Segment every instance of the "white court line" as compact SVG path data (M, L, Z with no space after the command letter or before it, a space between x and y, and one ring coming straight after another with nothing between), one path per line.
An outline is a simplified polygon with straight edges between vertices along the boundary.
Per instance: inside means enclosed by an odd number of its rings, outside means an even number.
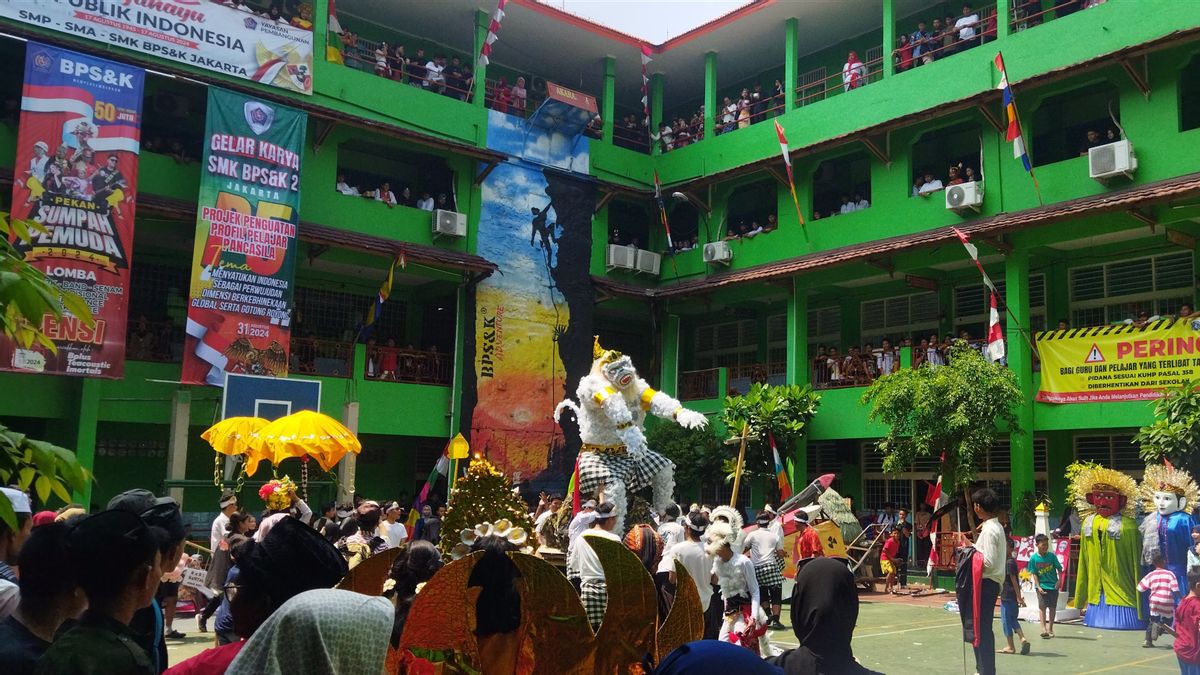
M961 627L961 622L954 622L929 626L925 626L877 633L863 634L855 634L854 639L875 637L919 631L933 629L953 627Z

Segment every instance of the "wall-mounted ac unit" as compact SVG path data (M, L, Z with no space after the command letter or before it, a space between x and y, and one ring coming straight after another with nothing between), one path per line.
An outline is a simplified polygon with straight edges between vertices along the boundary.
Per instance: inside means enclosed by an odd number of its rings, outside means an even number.
M704 262L710 264L723 264L727 265L732 261L733 253L727 241L716 241L704 245L703 254Z
M964 214L970 211L978 212L982 204L984 195L982 182L975 181L948 186L945 191L945 208L960 214Z
M462 237L466 235L466 214L441 209L432 211L432 233L436 236L443 235L447 236Z
M633 247L622 245L615 245L611 244L607 246L606 255L606 270L611 271L614 269L636 269L636 257L637 249Z
M1131 179L1137 168L1137 160L1131 143L1127 140L1123 140L1091 148L1088 153L1089 176L1102 183L1119 176Z
M661 255L644 249L638 249L636 253L636 272L641 273L646 273L655 276L659 275L661 260Z

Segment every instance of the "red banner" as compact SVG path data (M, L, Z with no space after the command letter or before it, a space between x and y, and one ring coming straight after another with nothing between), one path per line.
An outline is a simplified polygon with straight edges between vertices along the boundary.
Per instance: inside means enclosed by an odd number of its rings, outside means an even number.
M46 231L33 233L31 243L15 242L29 263L46 274L58 287L82 296L93 311L95 328L88 328L70 314L57 321L50 315L43 316L41 330L55 343L57 354L38 346L23 350L9 340L0 338L0 369L116 379L123 376L129 280L132 251L144 70L126 65L32 42L28 43L14 178L12 218L39 222Z

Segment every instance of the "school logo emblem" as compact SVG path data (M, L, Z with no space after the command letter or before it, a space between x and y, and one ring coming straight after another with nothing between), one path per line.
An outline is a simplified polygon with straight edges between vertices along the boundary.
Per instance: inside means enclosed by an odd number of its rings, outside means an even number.
M254 133L260 135L266 132L271 127L274 117L274 109L260 102L256 101L247 101L244 105L244 109L245 119Z
M1106 361L1098 347L1098 344L1094 343L1091 348L1085 360L1085 363L1099 363Z
M257 21L252 17L246 17L244 20L244 26L249 30L255 30L257 27Z
M33 55L32 62L33 67L40 72L50 72L53 65L53 57L43 51Z

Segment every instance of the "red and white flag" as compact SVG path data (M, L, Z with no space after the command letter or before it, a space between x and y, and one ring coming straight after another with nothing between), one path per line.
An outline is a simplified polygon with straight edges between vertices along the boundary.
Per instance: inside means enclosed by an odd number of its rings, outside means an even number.
M930 485L927 491L926 502L932 509L935 515L929 521L930 552L927 567L927 574L932 574L934 568L939 564L937 540L937 529L940 518L936 515L938 511L949 503L949 499L942 489L943 475L939 473L936 484ZM943 471L944 467L944 453L940 460Z
M1000 323L996 296L994 292L990 294L990 304L989 325L985 355L991 362L999 362L1003 360L1006 353L1003 332L1001 328Z
M803 226L805 222L802 215L795 188L793 170L791 162L789 146L783 128L776 118L775 124L778 140L780 144L787 175L790 192L794 203L799 223Z
M507 0L497 0L497 6L490 21L487 35L481 48L478 60L479 66L487 66L490 62L489 58L491 53L493 43L498 39L498 32L501 26L501 23L505 15L504 10Z

